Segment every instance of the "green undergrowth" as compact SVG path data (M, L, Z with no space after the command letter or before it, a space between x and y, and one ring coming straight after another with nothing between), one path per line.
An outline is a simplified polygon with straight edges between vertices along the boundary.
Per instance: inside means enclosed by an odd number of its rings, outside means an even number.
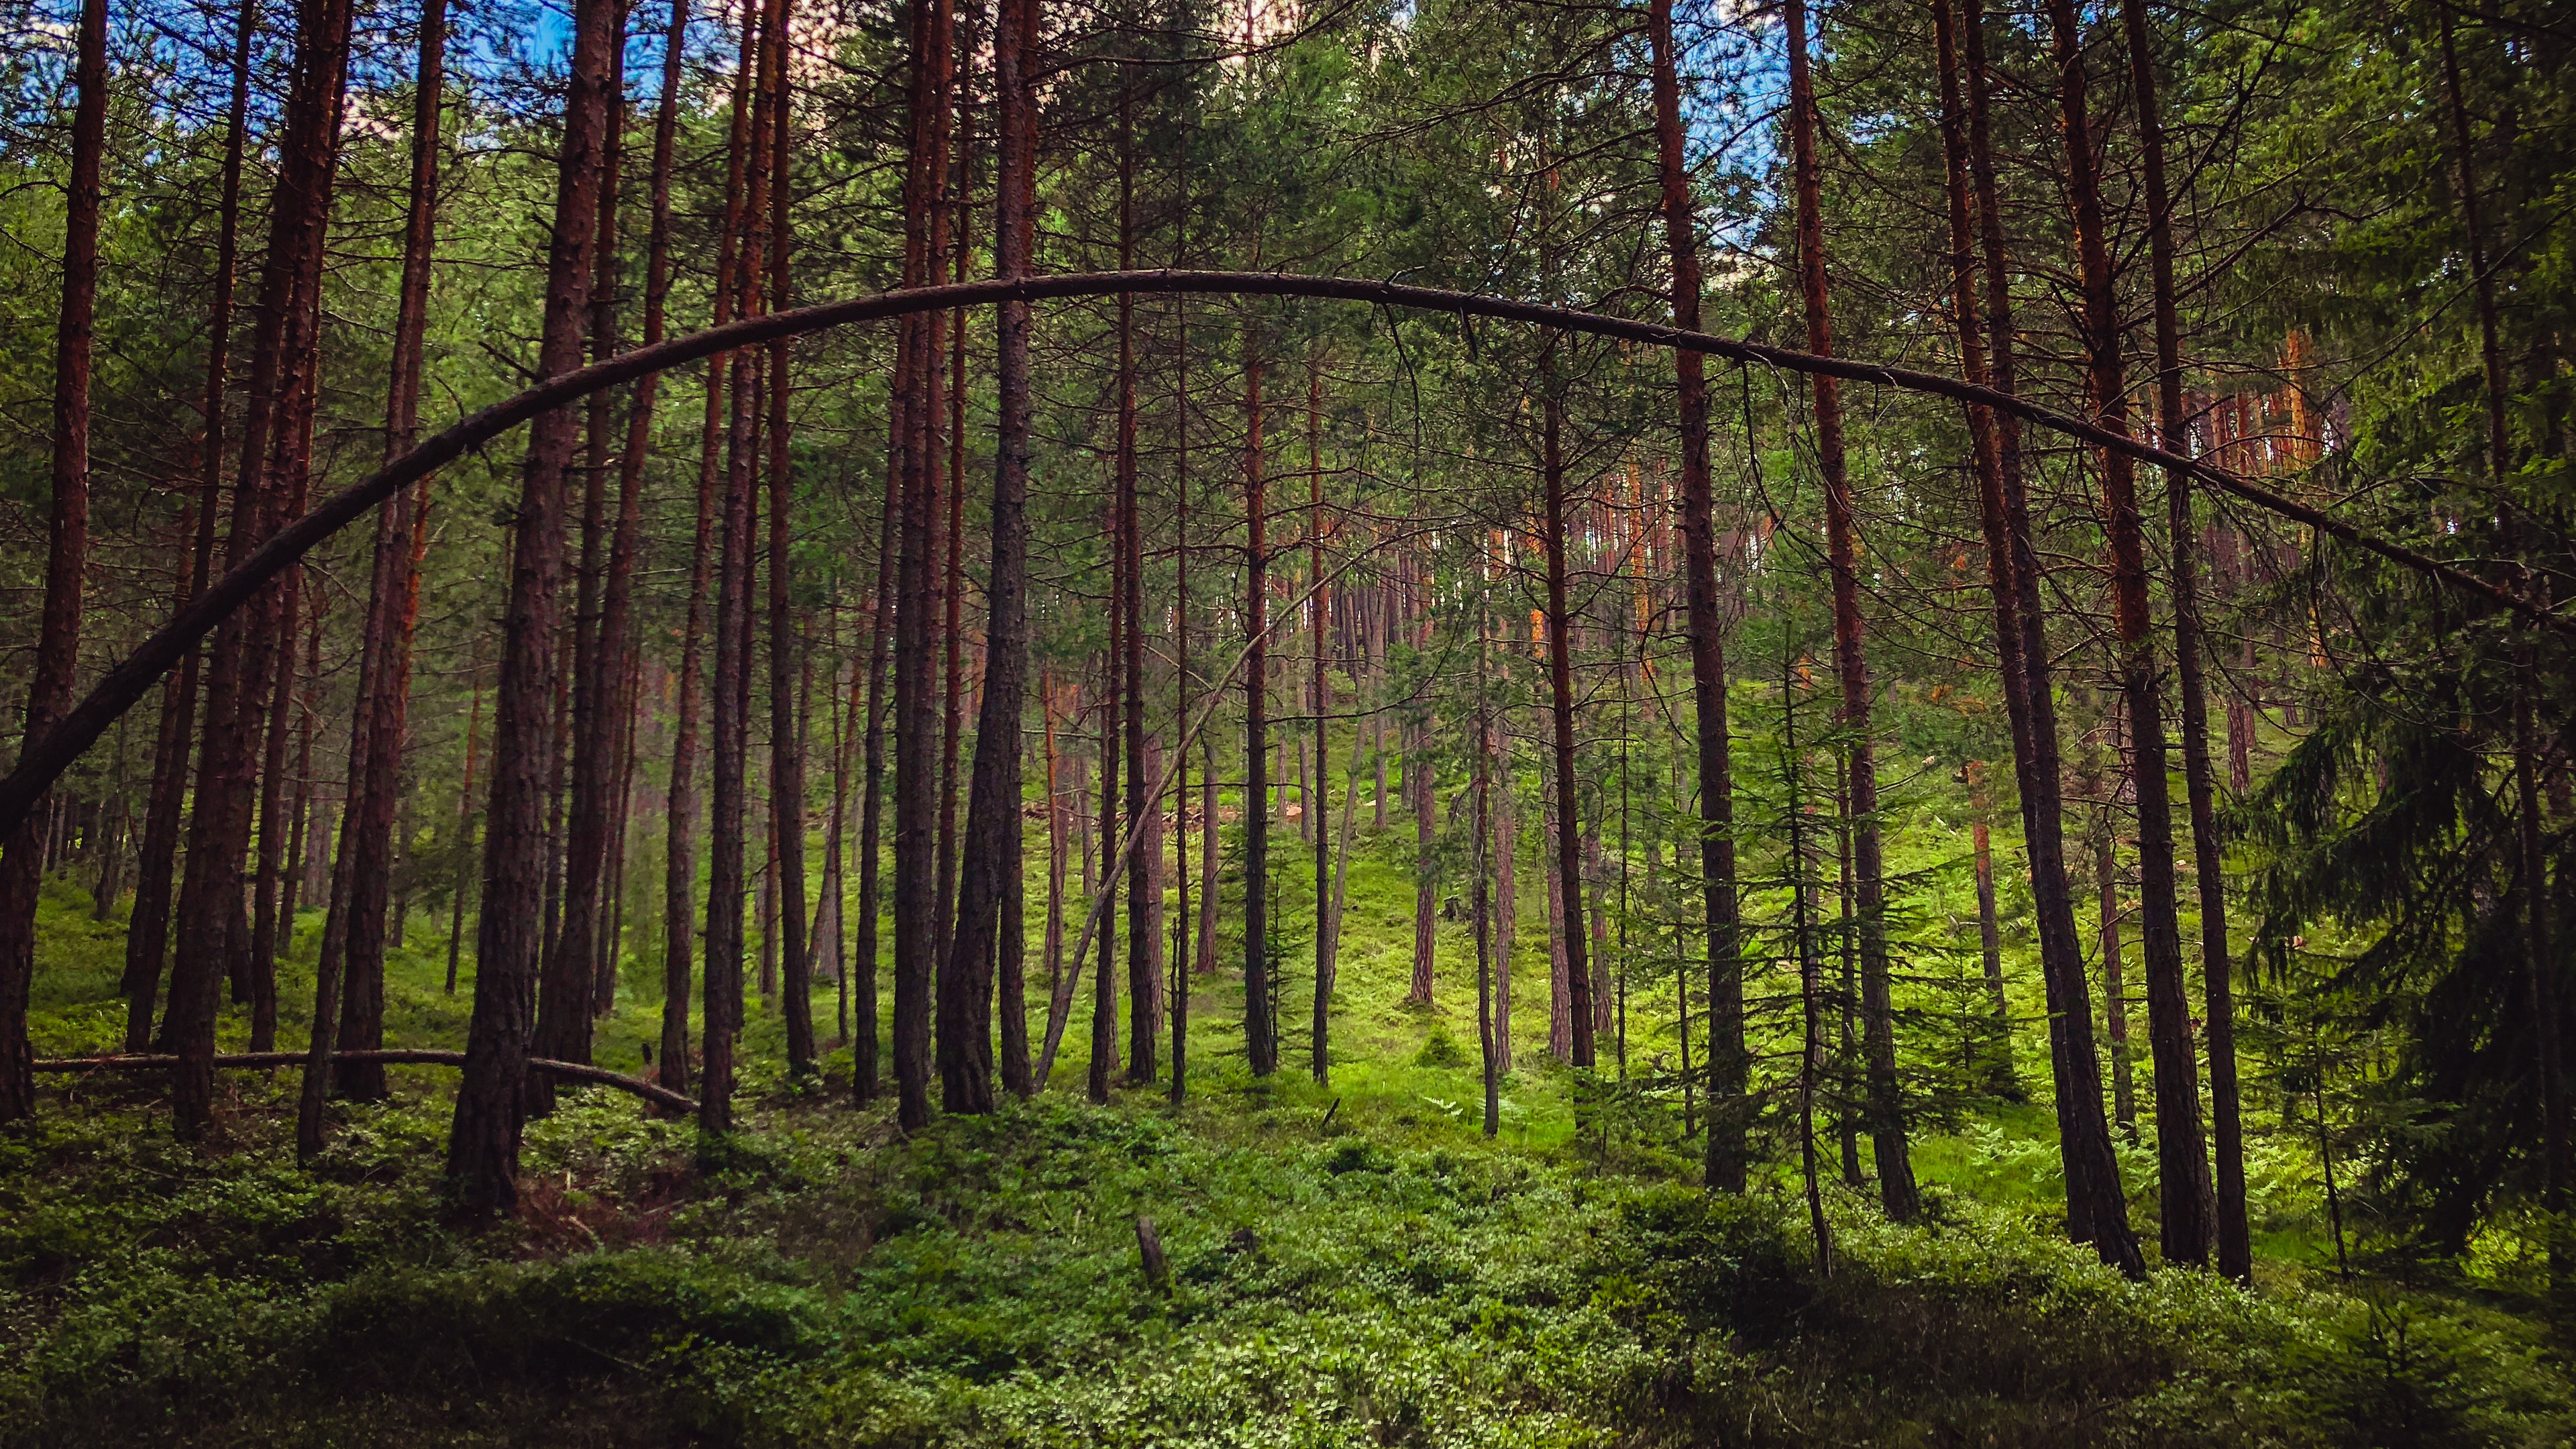
M1818 1274L1801 1204L1783 1192L1720 1200L1678 1183L1605 1173L1576 1155L1456 1144L1439 1124L1370 1112L1321 1124L1306 1103L1230 1087L1176 1115L1156 1103L1095 1108L1055 1096L900 1139L882 1115L815 1098L765 1100L746 1135L707 1145L687 1125L641 1120L625 1098L568 1094L566 1109L530 1129L524 1211L506 1224L470 1231L443 1222L435 1181L446 1117L436 1094L347 1114L326 1157L298 1169L285 1078L253 1081L210 1145L187 1148L150 1123L145 1094L48 1109L0 1150L0 1444L793 1444L797 1445L2552 1444L2576 1430L2576 1399L2536 1328L2457 1298L2281 1283L2253 1295L2183 1272L2130 1285L2010 1213L1938 1190L1926 1225L1889 1227L1855 1200L1833 1199L1834 1272ZM1137 1219L1152 1219L1169 1262L1161 1288L1143 1271Z

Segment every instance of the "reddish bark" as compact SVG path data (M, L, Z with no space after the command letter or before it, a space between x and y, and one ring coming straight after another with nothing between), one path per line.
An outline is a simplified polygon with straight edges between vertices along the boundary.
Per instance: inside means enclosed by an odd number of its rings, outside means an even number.
M908 1131L928 1124L936 942L935 784L937 753L933 668L939 532L938 469L943 373L934 314L916 317L904 328L899 459L904 485L895 651L895 990L893 1041L899 1124ZM918 287L934 282L950 236L944 203L953 58L954 11L950 0L913 0L908 146L905 286Z
M298 406L306 394L351 18L346 0L313 0L298 10L296 56L279 144L281 160L253 338L242 443L226 547L226 566L238 565L275 529L285 500L278 495L284 466L298 459L310 411ZM242 861L248 846L256 784L252 740L281 642L276 635L280 584L273 580L217 629L206 672L207 704L178 920L238 921L242 903ZM174 1073L174 1124L192 1137L212 1119L215 1008L233 944L231 932L181 932L172 972L168 1037L179 1058Z
M1872 693L1865 653L1865 627L1860 608L1856 533L1843 437L1838 380L1819 373L1811 378L1816 449L1826 505L1828 562L1832 579L1836 661L1842 694L1841 725L1849 733L1848 761L1856 877L1867 1109L1883 1209L1897 1221L1910 1221L1919 1210L1897 1073L1884 920L1882 848L1877 826L1877 783L1871 721ZM1821 170L1817 155L1817 120L1804 0L1788 0L1790 119L1796 188L1798 263L1809 351L1829 357L1833 351L1821 214Z
M538 1019L530 1050L543 1058L588 1063L602 975L613 992L613 962L603 961L603 926L616 733L612 681L622 668L622 655L602 629L601 600L609 548L606 489L614 422L614 393L604 391L591 396L584 425L585 456L580 468L582 503L579 558L570 628L567 790L563 805L561 918L543 960ZM607 78L606 118L599 171L586 342L594 361L617 352L618 250L624 124L623 3L619 0ZM549 1075L531 1074L527 1094L530 1115L543 1115L553 1108L556 1083Z
M1022 925L1015 906L1021 872L1021 733L1028 651L1026 612L1027 530L1026 494L1030 457L1030 309L1023 303L1005 303L998 319L997 375L998 433L990 523L990 570L987 588L986 662L952 949L945 974L959 988L941 1002L957 1046L953 1069L943 1073L943 1100L949 1111L984 1112L992 1106L988 1066L979 1058L988 1035L982 1018L995 991L984 964L998 952L1003 1084L1023 1098L1035 1090L1027 1037ZM995 199L996 270L1004 277L1027 276L1033 264L1034 85L1032 52L1038 18L1036 0L999 0L994 41L998 160ZM1050 938L1061 940L1060 889L1049 896ZM1059 848L1054 880L1061 881ZM1050 795L1050 820L1059 814Z
M68 180L63 293L56 334L48 564L41 630L25 723L27 739L45 735L69 708L77 669L88 544L90 405L107 80L105 0L83 0L76 45L72 162ZM34 918L43 862L35 832L24 824L10 832L0 862L0 1122L21 1120L34 1110L33 1072L25 1021L34 969Z
M2220 1272L2248 1284L2252 1273L2235 1041L2222 840L2217 826L2201 645L2196 553L2199 539L2189 470L2169 467L2166 471L2169 565L2187 797L2199 908L2215 1169L2212 1227ZM2157 360L2158 445L2179 456L2189 449L2176 300L2173 207L2164 165L2164 129L2146 0L2123 0L2123 20L2139 122L2143 183L2146 191Z
M683 1091L689 1086L688 1039L690 987L699 935L694 896L696 872L695 826L698 809L695 774L700 744L701 684L721 461L720 444L726 434L732 353L719 353L710 358L701 433L689 600L685 617L666 822L664 1005L658 1078L664 1086ZM749 96L753 35L746 7L729 122L724 216L720 233L711 322L718 327L732 319L749 131Z
M566 479L575 440L575 418L562 408L540 415L532 424L512 533L509 588L496 700L475 1000L445 1170L462 1207L477 1214L506 1211L517 1202L516 1172L542 943L543 893L547 871L546 770L565 526ZM553 377L580 367L592 277L602 165L608 146L610 53L617 28L615 0L577 0L537 371Z
M1245 837L1245 1012L1247 1048L1253 1075L1261 1078L1277 1070L1276 1021L1270 1009L1271 990L1267 930L1267 874L1269 791L1266 775L1269 747L1267 716L1267 606L1266 481L1263 436L1262 361L1257 322L1247 322L1244 336L1246 437L1243 461L1246 488L1245 615L1250 642L1245 665L1246 734Z
M1567 588L1565 473L1561 449L1562 399L1555 385L1553 350L1545 354L1542 417L1543 544L1546 574L1546 648L1556 797L1552 837L1556 848L1558 885L1565 921L1561 935L1566 961L1566 1005L1569 1019L1568 1062L1578 1067L1591 1067L1595 1060L1595 1017L1580 863L1580 833Z
M811 996L811 952L806 930L804 741L796 695L802 641L790 599L793 496L791 464L789 342L780 338L768 350L769 415L767 428L769 663L771 742L770 800L777 866L787 1057L791 1076L816 1073ZM764 27L772 42L764 47L762 76L769 118L768 308L781 311L791 306L790 82L788 75L790 9L787 0L766 0Z
M2127 454L2103 448L2100 455L2102 519L2111 555L2111 589L2135 785L2141 929L2156 1099L2162 1248L2169 1263L2205 1263L2214 1234L2214 1207L2199 1108L2198 1075L2180 948L2161 697L2156 674L2143 522L2134 489L2133 461ZM2071 210L2083 293L2083 329L2092 402L2098 424L2123 437L2129 433L2118 305L2100 199L2080 32L2072 0L2050 0L2049 10Z
M1739 1193L1746 1186L1746 1122L1740 1108L1748 1083L1733 832L1731 740L1727 712L1723 606L1718 592L1707 392L1703 359L1694 353L1675 353L1688 628L1693 680L1702 841L1699 853L1709 976L1708 1086L1711 1130L1706 1142L1703 1177L1711 1188ZM1673 277L1671 302L1675 326L1696 332L1701 324L1702 271L1687 169L1671 0L1652 0L1649 12L1661 206Z
M2101 1100L2099 1059L2092 1033L2088 987L2065 865L2054 695L2026 488L2021 471L2019 418L1996 407L1989 410L1993 462L1978 471L2008 715L2014 715L2015 757L2049 1016L2053 1075L2071 1239L2093 1243L2104 1260L2135 1274L2144 1269L2131 1233ZM1992 390L2008 398L2015 390L2015 354L2008 261L1991 140L1982 10L1978 0L1967 0L1958 17L1964 40L1966 137L1949 170L1954 209L1972 186L1982 247ZM1963 338L1963 363L1984 364L1970 334ZM1954 306L1973 306L1974 286L1958 285Z
M1308 796L1311 834L1314 845L1315 918L1315 954L1311 1032L1311 1070L1317 1085L1329 1085L1329 1013L1335 986L1334 936L1336 927L1329 880L1331 852L1327 813L1330 793L1329 744L1330 692L1327 666L1331 623L1331 594L1324 569L1323 540L1325 531L1321 461L1322 401L1321 357L1309 359L1307 426L1309 490L1308 550L1314 614L1311 701L1314 713L1315 773L1316 791Z
M139 1053L149 1045L164 955L168 946L173 882L199 694L201 651L191 647L165 694L144 833L138 856L135 900L130 914L123 993L129 1001L126 1050ZM192 556L179 601L182 608L205 589L212 563L222 471L239 246L243 157L247 131L250 49L257 30L258 5L242 0L236 19L211 307L198 492L190 507L193 524Z

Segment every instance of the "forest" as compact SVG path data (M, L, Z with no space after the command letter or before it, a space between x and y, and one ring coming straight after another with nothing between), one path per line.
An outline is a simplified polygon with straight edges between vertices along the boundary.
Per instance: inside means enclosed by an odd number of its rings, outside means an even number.
M2576 1441L2576 647L2576 19L2542 0L48 0L43 0L0 1L0 1444L1085 1446L2550 1445Z

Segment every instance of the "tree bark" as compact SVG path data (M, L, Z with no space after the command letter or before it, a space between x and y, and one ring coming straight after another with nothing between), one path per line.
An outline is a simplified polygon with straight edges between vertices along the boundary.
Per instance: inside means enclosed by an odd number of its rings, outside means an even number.
M789 343L783 337L768 345L768 570L771 773L770 796L775 848L788 1068L791 1078L816 1074L811 947L806 935L804 739L797 720L798 659L803 645L790 593L793 493L791 461ZM791 306L790 273L793 216L790 183L790 8L787 0L766 0L764 28L773 41L764 47L763 74L770 120L768 308L782 311Z
M2064 858L2062 797L2053 687L2016 416L1970 403L1972 442L1981 413L1987 420L1984 440L1975 442L1981 511L1995 603L1999 666L2010 718L2049 1016L2053 1079L2071 1239L2094 1244L2101 1258L2136 1276L2144 1267L2131 1232L2102 1107L2099 1060L2092 1036L2089 997ZM1991 141L1983 17L1979 0L1967 0L1958 15L1965 42L1965 135L1958 137L1961 107L1953 87L1944 94L1953 234L1953 308L1972 324L1977 287L1966 273L1966 199L1972 184L1982 245L1992 391L2007 398L2015 391L2015 355L2008 262ZM1975 382L1987 358L1973 324L1961 327L1963 375ZM1935 9L1937 31L1947 35L1952 14L1944 3ZM1954 62L1941 68L1952 76L1962 68Z
M298 10L296 56L279 147L281 160L255 326L241 450L226 547L227 568L246 560L278 524L285 466L298 458L310 412L300 401L311 375L307 351L315 327L351 19L346 0L314 0ZM206 711L178 920L237 922L256 787L252 735L281 644L275 629L283 586L272 578L223 621L208 657ZM173 1123L184 1136L195 1137L211 1120L217 999L233 944L231 931L182 931L172 970L169 1037L175 1053Z
M2215 1160L2212 1228L2220 1273L2249 1284L2252 1273L2237 1070L2222 842L2217 825L2201 646L2197 569L2198 531L2189 470L2168 467L2167 479L2168 551L2187 798L2200 917L2207 1047ZM2189 447L2176 293L2173 203L2165 172L2163 121L2147 0L2122 0L2123 25L2131 63L2132 94L2139 118L2141 159L2147 206L2157 365L2158 443L2167 453L2184 454Z
M127 961L122 990L129 1004L125 1049L138 1053L149 1046L164 957L169 945L173 883L198 701L202 650L191 647L166 691L127 939ZM239 242L243 157L246 139L251 44L258 31L256 0L241 0L236 19L206 367L198 492L191 506L194 543L178 607L183 608L205 590L212 562L222 473Z
M956 1068L943 1076L943 1102L950 1112L985 1112L993 1106L989 1059L980 1059L994 987L986 963L999 958L1003 1084L1023 1098L1035 1091L1027 1040L1022 926L1013 904L1021 871L1022 739L1028 648L1026 613L1028 527L1026 498L1031 451L1030 308L1024 303L1005 303L998 318L996 388L999 417L990 531L984 686L979 711L954 940L946 977L955 983ZM1038 13L1035 0L998 0L994 46L998 162L994 201L997 272L1004 278L1026 276L1033 265L1034 88L1031 71ZM1050 861L1049 964L1060 933L1061 834ZM1050 769L1049 821L1058 815Z
M1892 1219L1909 1222L1920 1212L1897 1070L1885 924L1882 848L1877 823L1877 782L1872 725L1872 696L1859 594L1858 545L1844 445L1838 380L1820 374L1811 378L1817 455L1826 504L1828 560L1832 581L1836 660L1842 695L1840 722L1850 739L1847 748L1854 844L1866 1084L1865 1099L1883 1208ZM1833 351L1821 211L1821 169L1817 154L1817 116L1803 0L1788 0L1790 117L1796 188L1798 259L1808 350L1829 357Z
M1595 1016L1581 872L1580 821L1569 632L1566 485L1561 443L1562 401L1555 383L1553 343L1542 364L1546 377L1542 402L1542 477L1545 513L1543 539L1546 574L1546 642L1556 797L1552 839L1556 849L1558 888L1562 900L1569 1063L1580 1068L1595 1065Z
M1335 924L1330 884L1331 849L1328 825L1330 684L1327 666L1331 624L1331 593L1324 569L1324 518L1321 462L1322 382L1321 357L1310 357L1307 408L1309 495L1309 574L1314 591L1311 696L1314 714L1315 792L1308 799L1314 848L1315 954L1311 1032L1311 1070L1317 1086L1329 1085L1329 1014L1335 986L1334 936Z
M1678 351L1674 358L1678 397L1687 614L1694 694L1701 831L1700 865L1709 979L1708 1062L1709 1124L1703 1170L1708 1187L1736 1193L1745 1189L1748 1158L1743 1104L1750 1075L1745 1046L1733 822L1731 741L1727 710L1723 609L1718 593L1707 393L1703 358ZM1674 326L1695 331L1701 326L1702 273L1685 151L1670 0L1652 0L1649 10L1661 206L1672 270Z
M48 559L41 631L25 721L26 739L41 737L69 710L77 671L89 537L91 386L99 260L98 245L107 98L107 0L83 0L76 44L72 161L68 180L63 288L56 335ZM34 970L35 918L43 864L35 832L23 824L9 833L0 862L0 1123L22 1120L34 1113L33 1058L25 1024Z
M721 470L720 443L728 431L731 353L709 357L701 430L688 602L684 619L680 673L676 682L672 758L666 794L664 906L664 996L657 1077L663 1086L682 1093L689 1089L689 1002L699 937L695 900L697 795L696 771L700 749L701 685ZM748 97L750 28L746 22L729 118L724 204L712 300L712 324L720 326L730 319L734 302L749 125ZM685 31L684 0L674 0L671 55ZM661 123L657 118L656 170L663 173ZM670 61L666 59L665 95L672 95ZM652 393L638 391L637 407L648 406Z
M1270 962L1268 958L1267 881L1268 830L1267 611L1266 475L1263 437L1262 354L1257 322L1247 322L1244 335L1246 441L1243 461L1246 489L1245 613L1249 644L1245 668L1246 732L1246 784L1243 792L1245 829L1245 1010L1247 1052L1254 1077L1266 1077L1277 1069L1276 1020L1270 1009Z
M2161 698L2156 676L2142 516L2134 494L2133 462L2129 455L2105 448L2100 454L2103 520L2111 555L2112 592L2128 731L2134 758L2142 942L2155 1080L2162 1248L2168 1262L2205 1264L2214 1234L2208 1156L2201 1128L2197 1065L2181 958ZM2074 233L2083 287L2083 323L2091 398L2100 425L2123 436L2129 432L2118 307L2099 195L2098 161L2093 152L2080 31L2072 0L2050 0L2049 9Z
M502 655L496 697L476 991L447 1160L447 1176L467 1212L506 1213L517 1201L516 1174L540 956L547 845L545 832L547 740L565 526L565 484L575 436L575 419L560 407L533 421L514 524ZM610 101L608 80L616 21L615 0L577 0L538 368L549 377L573 371L581 364Z

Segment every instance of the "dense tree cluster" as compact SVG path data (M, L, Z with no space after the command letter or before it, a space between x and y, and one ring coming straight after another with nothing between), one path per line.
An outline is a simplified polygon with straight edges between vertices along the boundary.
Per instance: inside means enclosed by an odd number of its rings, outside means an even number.
M513 1204L522 1124L593 1059L593 1023L626 995L662 1003L649 1097L731 1132L747 1006L780 1014L789 1085L892 1101L905 1130L1046 1088L1078 1024L1089 1095L1190 1088L1212 1057L1329 1080L1354 823L1413 828L1412 993L1473 973L1489 1134L1531 1011L1589 1120L1634 1117L1694 1141L1712 1191L1791 1171L1831 1254L1817 1183L1835 1172L1911 1220L1918 1140L1997 1098L2053 1108L2070 1234L2141 1272L2119 1152L2151 1137L2160 1257L2248 1276L2248 1117L2309 1135L2396 1240L2456 1255L2485 1233L2562 1252L2569 1173L2569 774L2570 30L2548 7L1834 0L1754 7L964 3L520 6L90 0L6 11L0 462L6 697L25 701L0 879L0 1122L34 1110L27 1008L47 871L127 910L124 1051L168 1070L178 1131L208 1128L224 1049L278 1051L279 960L317 930L300 1140L321 1150L330 1100L384 1097L386 952L430 931L472 1008L447 1167L464 1208ZM441 430L497 403L527 424L467 450ZM799 307L884 294L869 325L818 326ZM372 475L383 503L343 530L326 499ZM897 294L1021 278L967 306ZM575 374L657 345L678 364ZM93 686L139 704L74 717Z

